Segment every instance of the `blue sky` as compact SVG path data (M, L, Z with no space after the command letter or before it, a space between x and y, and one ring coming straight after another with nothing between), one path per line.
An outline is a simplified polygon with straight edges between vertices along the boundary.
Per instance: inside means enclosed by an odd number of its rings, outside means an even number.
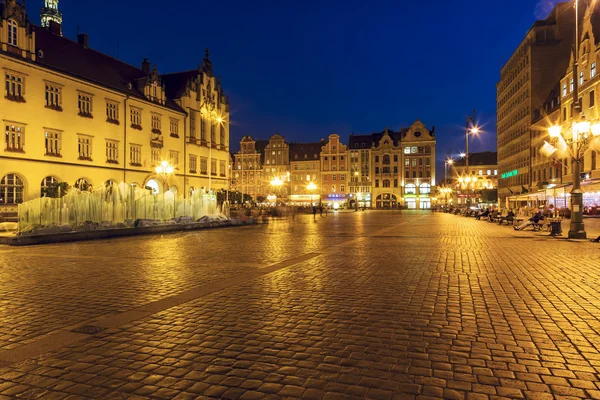
M180 0L176 2L141 0L89 2L78 0L60 0L65 37L75 38L77 31L89 34L91 47L137 66L145 56L163 73L193 69L201 62L206 47L210 48L215 74L220 75L231 104L232 144L246 134L265 139L277 131L291 141L316 141L334 132L345 138L351 133L366 133L409 126L417 117L427 125L436 127L439 159L464 150L464 123L466 115L475 109L485 132L471 143L471 151L495 149L495 87L501 67L516 48L536 18L542 18L556 0L471 0L449 1L428 0L362 1L214 1ZM42 0L29 0L28 5L31 20L38 24Z

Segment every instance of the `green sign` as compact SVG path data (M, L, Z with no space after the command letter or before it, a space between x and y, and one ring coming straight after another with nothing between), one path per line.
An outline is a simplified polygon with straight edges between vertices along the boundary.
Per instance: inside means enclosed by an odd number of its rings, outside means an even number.
M518 174L518 170L514 169L516 170L514 170L507 172L501 174L501 179L505 179L510 177L517 176Z

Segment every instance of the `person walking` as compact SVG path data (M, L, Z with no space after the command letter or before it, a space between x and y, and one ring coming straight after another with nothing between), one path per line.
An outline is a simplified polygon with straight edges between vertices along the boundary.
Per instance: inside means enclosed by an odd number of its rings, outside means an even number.
M321 203L320 208L320 216L323 217L323 206Z
M312 210L313 208L313 215L314 221L316 221L316 217L317 209L316 205L313 205Z

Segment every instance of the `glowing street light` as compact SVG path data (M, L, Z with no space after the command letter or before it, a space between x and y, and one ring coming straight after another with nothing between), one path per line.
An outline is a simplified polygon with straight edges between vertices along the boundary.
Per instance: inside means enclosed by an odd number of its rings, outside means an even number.
M587 235L583 221L583 193L581 189L581 177L580 172L583 159L586 152L591 149L600 149L600 123L587 121L582 114L580 122L574 122L569 130L563 132L562 127L558 125L548 128L549 135L552 144L546 141L540 151L541 154L549 158L564 158L569 157L573 166L573 187L571 193L572 218L570 223L569 238L585 239Z
M166 183L167 185L167 180L169 175L173 174L174 170L174 169L167 161L163 161L155 168L155 172L162 177L163 183L163 192L164 194Z
M314 195L317 189L317 185L313 182L312 181L308 183L306 187L311 193L310 195L311 205L314 205L313 199L313 195Z

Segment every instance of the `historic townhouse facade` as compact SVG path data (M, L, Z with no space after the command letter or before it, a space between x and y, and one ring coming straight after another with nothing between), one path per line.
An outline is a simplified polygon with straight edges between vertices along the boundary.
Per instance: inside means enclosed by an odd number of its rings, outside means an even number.
M330 134L328 140L322 147L320 156L321 174L321 202L331 206L336 207L346 202L348 198L347 196L349 169L348 171L347 146L340 142L340 136L336 134Z
M256 142L249 136L244 136L240 142L240 151L234 155L233 171L232 176L232 188L242 193L250 195L255 200L264 195L263 184L264 186L263 171L263 167L261 161L261 154L256 147Z
M267 194L280 198L287 198L290 192L290 148L288 143L286 143L285 138L277 133L275 133L266 144L262 152L263 156L262 160L263 166L263 184ZM273 181L281 181L282 185L273 185Z
M427 209L431 207L432 203L431 195L432 189L436 184L436 147L435 128L429 130L417 119L410 128L402 132L401 146L403 147L401 165L403 165L403 180L402 184L403 192L403 207L410 209Z
M351 134L349 138L348 154L350 165L349 178L350 176L349 191L349 207L354 208L358 207L365 208L372 208L372 203L371 156L373 141L373 135L357 135Z
M321 180L320 167L320 157L321 149L325 142L317 142L315 143L294 143L290 144L290 183L291 189L290 202L297 204L309 204L317 202L320 197L318 191L318 186Z
M43 188L54 182L64 182L82 189L121 182L154 188L158 192L169 189L184 195L194 188L218 189L226 187L228 181L229 139L229 104L218 79L213 75L211 62L207 53L199 69L181 73L162 75L146 60L137 68L91 49L86 35L79 35L76 42L61 36L62 16L58 10L58 0L46 1L41 16L43 28L29 23L24 5L15 0L1 2L0 63L4 78L4 95L0 97L0 116L4 129L4 146L0 150L0 209L15 210L18 203L39 197ZM176 169L165 181L155 173L154 167L165 159Z
M387 129L380 134L373 134L373 142L371 154L372 166L372 179L373 184L372 195L374 199L375 207L379 209L390 209L397 208L401 205L402 195L402 154L403 148L401 142L403 133L407 131L392 132Z
M466 159L461 159L454 162L451 167L452 196L455 205L464 205L470 203L476 205L482 203L486 203L493 204L497 203L498 173L497 152L488 152L469 153L469 166L467 171Z
M500 80L497 85L497 133L498 167L500 176L499 189L500 202L503 203L508 196L531 190L533 180L532 173L532 152L534 139L532 133L532 125L538 119L533 111L541 108L568 66L570 52L573 44L575 19L573 1L558 3L546 19L535 22L517 49L502 68L500 74Z

